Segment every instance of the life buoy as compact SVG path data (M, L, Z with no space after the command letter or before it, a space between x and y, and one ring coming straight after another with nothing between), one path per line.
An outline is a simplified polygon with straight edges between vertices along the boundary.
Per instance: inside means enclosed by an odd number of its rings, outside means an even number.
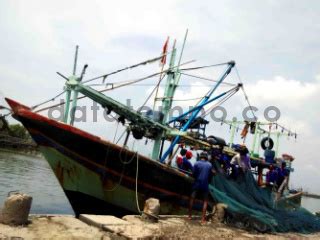
M262 139L261 142L261 146L263 150L269 149L270 150L273 148L274 144L273 140L269 137L266 137Z

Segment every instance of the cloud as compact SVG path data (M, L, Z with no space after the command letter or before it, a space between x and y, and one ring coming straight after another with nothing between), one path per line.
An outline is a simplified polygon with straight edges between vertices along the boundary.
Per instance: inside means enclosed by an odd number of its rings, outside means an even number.
M268 80L259 80L255 83L252 83L245 86L249 93L252 99L256 102L272 101L276 103L283 102L292 104L296 104L303 103L311 97L318 93L320 89L320 81L303 83L303 81L296 80L292 79L288 79L282 76L277 76L272 79Z
M36 1L0 2L0 28L1 36L0 53L0 89L5 96L12 97L31 105L53 96L63 89L64 81L56 76L56 71L69 75L72 69L74 49L75 44L80 44L79 63L78 72L85 63L90 64L85 78L93 77L159 55L163 43L167 36L178 39L177 45L180 49L185 29L189 27L189 34L184 54L183 61L197 59L196 65L218 63L235 59L251 103L259 108L258 114L263 120L263 111L267 105L276 105L281 111L281 123L297 131L299 138L297 143L283 141L283 148L297 155L296 165L298 170L293 176L293 181L297 179L315 191L320 192L318 184L320 177L311 180L307 178L310 167L304 168L304 162L320 171L316 163L317 153L313 150L318 147L320 133L318 104L320 100L318 93L320 89L319 58L320 47L318 43L320 27L319 17L320 5L317 1L302 2L282 1L203 1L195 3L191 1L113 1L109 2L93 1L89 3L81 1L57 1L52 2ZM182 76L180 84L187 86L177 88L176 99L195 98L205 93L212 85ZM105 93L124 103L127 98L131 98L135 107L141 105L148 94L148 87L136 86ZM234 116L241 117L241 111L246 105L243 94L239 92L225 104L230 118ZM127 72L106 79L111 82L133 79L159 70L159 66L151 65L147 69ZM84 123L86 129L99 135L107 128L104 121L93 126ZM229 130L224 126L215 126L212 132L224 135L228 140ZM219 75L208 70L197 74L216 79ZM196 103L196 101L174 103L185 106ZM231 75L226 81L238 82ZM158 80L153 79L146 83L153 84Z

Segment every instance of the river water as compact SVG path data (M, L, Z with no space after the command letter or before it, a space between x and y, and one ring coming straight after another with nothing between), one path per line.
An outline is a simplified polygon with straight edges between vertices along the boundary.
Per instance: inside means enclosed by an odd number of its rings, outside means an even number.
M33 198L31 213L36 213L43 214L47 213L54 214L74 214L72 208L46 160L41 157L23 155L6 152L0 150L0 208L7 196L8 192L13 191L19 191L31 195Z
M72 208L47 162L44 158L40 157L30 156L5 152L0 150L0 208L7 196L8 192L13 191L18 191L29 194L33 197L33 201L31 211L31 213L46 214L44 213L53 214L74 214ZM312 212L320 211L320 199L308 198L302 198L302 206Z

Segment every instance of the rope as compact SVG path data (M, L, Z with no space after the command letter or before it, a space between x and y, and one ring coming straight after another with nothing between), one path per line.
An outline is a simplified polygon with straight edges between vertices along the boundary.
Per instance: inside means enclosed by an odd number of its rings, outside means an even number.
M120 178L117 184L116 184L110 189L103 189L106 191L110 192L114 191L120 186L124 175L125 165L123 165L122 170L120 177ZM106 154L104 163L104 167L106 167L107 159L107 158L109 155L109 151L110 147L108 147ZM105 179L105 170L103 173L103 182Z
M165 56L170 53L166 53L158 57L147 60L130 66L114 71L100 76L89 79L83 82L84 83L90 82L98 79L103 78L103 83L107 77L123 71L135 68L139 66L144 65L151 63L152 63L159 60L164 56Z
M58 97L65 93L67 91L65 90L63 91L54 97L49 99L50 100L47 100L39 104L32 106L31 109L33 110L38 107L47 103L51 101L53 101Z
M142 109L150 99L152 96L154 92L155 91L157 90L158 91L159 86L161 82L165 76L166 75L160 75L160 78L157 84L153 89L143 104L139 109L140 109L139 111L139 113ZM157 93L156 92L155 100L156 100ZM154 106L153 110L155 107L155 101L154 103Z
M225 102L233 96L238 90L236 89L231 89L230 92L217 103L215 104L211 107L202 115L201 116L201 117L205 117L216 107L223 104Z
M113 83L111 86L113 87L104 89L97 91L101 93L108 91L123 87L145 80L158 75L164 72L168 72L167 71L166 69L165 71L156 73L145 77L130 81L126 81L121 83L118 85L114 86ZM34 112L36 112L36 113L44 111L54 107L57 107L65 104L67 102L63 101L59 103L45 108L40 109ZM77 100L82 99L88 97L86 96L80 96L82 97L78 97ZM71 98L70 103L74 100L72 99Z
M241 85L241 88L245 97L245 99L248 105L255 120L257 120L258 119L254 113L253 108L252 110L252 105L251 105L248 97L246 93L243 85L242 82L240 75L236 66L235 67L236 73L240 83L241 83L242 87Z
M202 99L204 97L197 97L197 98L183 99L172 99L172 101L189 101Z
M126 129L125 129L118 139L116 143L117 145L121 139L124 135L126 131Z
M122 152L125 147L122 147L119 153L119 157L122 164L123 163L125 165L126 165L130 164L133 160L135 156L137 153L136 151L135 154L134 153L131 159L127 161L123 161L122 156L121 157Z
M115 141L115 140L117 133L119 125L119 121L118 120L116 129L115 134L113 140L113 144Z
M191 74L181 73L183 75L199 79L212 82L217 82L219 81L215 80L208 78L204 77ZM221 84L223 84L231 86L235 86L238 84L234 84L226 82L222 82Z
M141 213L140 207L139 206L138 191L138 177L139 161L139 157L137 153L137 157L136 172L135 185L135 189L136 203L138 212Z
M121 83L118 85L110 84L110 83L107 85L111 85L111 88L108 88L97 91L101 93L108 91L123 87L131 85L150 78L154 77L158 75L163 75L161 74L166 73L169 71L168 69L157 73L155 73L145 77L130 81L126 81ZM59 103L48 107L37 110L36 113L44 111L54 107L57 107L65 104L67 102L63 101ZM194 62L194 60L193 60L181 64L180 66L188 64ZM80 96L82 97L78 97L77 100L82 99L88 97L86 96ZM72 99L71 98L70 103L74 100ZM177 66L173 67L176 68ZM7 115L9 115L8 113Z
M201 69L214 67L221 66L229 64L229 62L227 62L218 64L206 65L197 67L189 68L179 69L182 71L196 70Z
M123 165L122 171L121 173L120 178L117 184L116 184L110 189L103 189L106 191L110 192L114 191L120 186L124 175L125 167L126 165L130 164L133 160L136 155L138 160L138 152L135 152L135 153L132 158L128 161L127 162L123 161L120 157L121 162ZM106 166L107 158L107 157L109 153L109 147L106 154L105 162L104 165L105 163L104 167ZM123 147L120 152L121 155L122 149L125 147ZM105 176L104 174L103 178L105 178ZM136 178L137 180L137 175ZM105 171L104 173L105 175ZM137 187L136 188L137 190Z

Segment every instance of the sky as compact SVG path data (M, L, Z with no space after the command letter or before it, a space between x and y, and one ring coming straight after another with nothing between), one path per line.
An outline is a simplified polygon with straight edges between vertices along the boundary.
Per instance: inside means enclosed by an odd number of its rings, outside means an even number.
M0 0L0 104L5 105L3 97L9 97L31 106L54 96L63 90L64 80L56 74L57 70L69 77L72 72L74 51L76 44L80 46L77 74L79 74L83 65L89 63L85 80L141 61L159 56L165 40L169 35L171 48L173 39L177 39L177 45L179 55L186 28L189 33L181 62L196 61L187 65L188 67L212 64L235 60L238 71L251 104L258 108L257 115L263 121L263 110L269 106L275 106L281 110L281 116L278 122L299 135L297 139L285 137L281 138L280 151L290 153L296 157L291 182L292 187L302 187L306 190L320 194L320 167L317 148L320 144L319 136L320 130L318 121L320 117L319 104L320 77L319 44L320 23L318 19L320 12L320 5L318 1L270 0L262 1L236 0L216 1L210 0L196 1L89 1L9 1ZM106 93L121 102L131 99L135 107L141 106L151 91L158 79L149 79L144 86L132 86ZM212 87L212 83L184 76L176 93L176 99L194 98L202 95ZM88 121L84 123L76 123L76 126L110 140L118 137L120 130L116 132L117 124L103 122L93 123L89 113ZM160 70L159 64L155 63L134 70L126 71L107 80L113 82L135 79ZM241 119L241 110L248 105L240 91L223 106L227 109L229 119L235 116ZM228 141L230 134L228 126L213 123L209 130L215 135L224 137ZM215 79L224 71L221 67L192 72L194 74ZM239 83L234 69L225 81L233 83ZM178 103L184 107L194 105L195 101ZM145 141L135 142L137 148L143 148ZM78 104L90 106L91 101L85 100ZM103 120L101 110L97 120ZM253 136L249 136L247 142L249 146ZM225 85L219 91L228 90ZM236 140L241 141L238 131ZM160 93L164 92L161 86ZM152 106L151 100L148 105Z

